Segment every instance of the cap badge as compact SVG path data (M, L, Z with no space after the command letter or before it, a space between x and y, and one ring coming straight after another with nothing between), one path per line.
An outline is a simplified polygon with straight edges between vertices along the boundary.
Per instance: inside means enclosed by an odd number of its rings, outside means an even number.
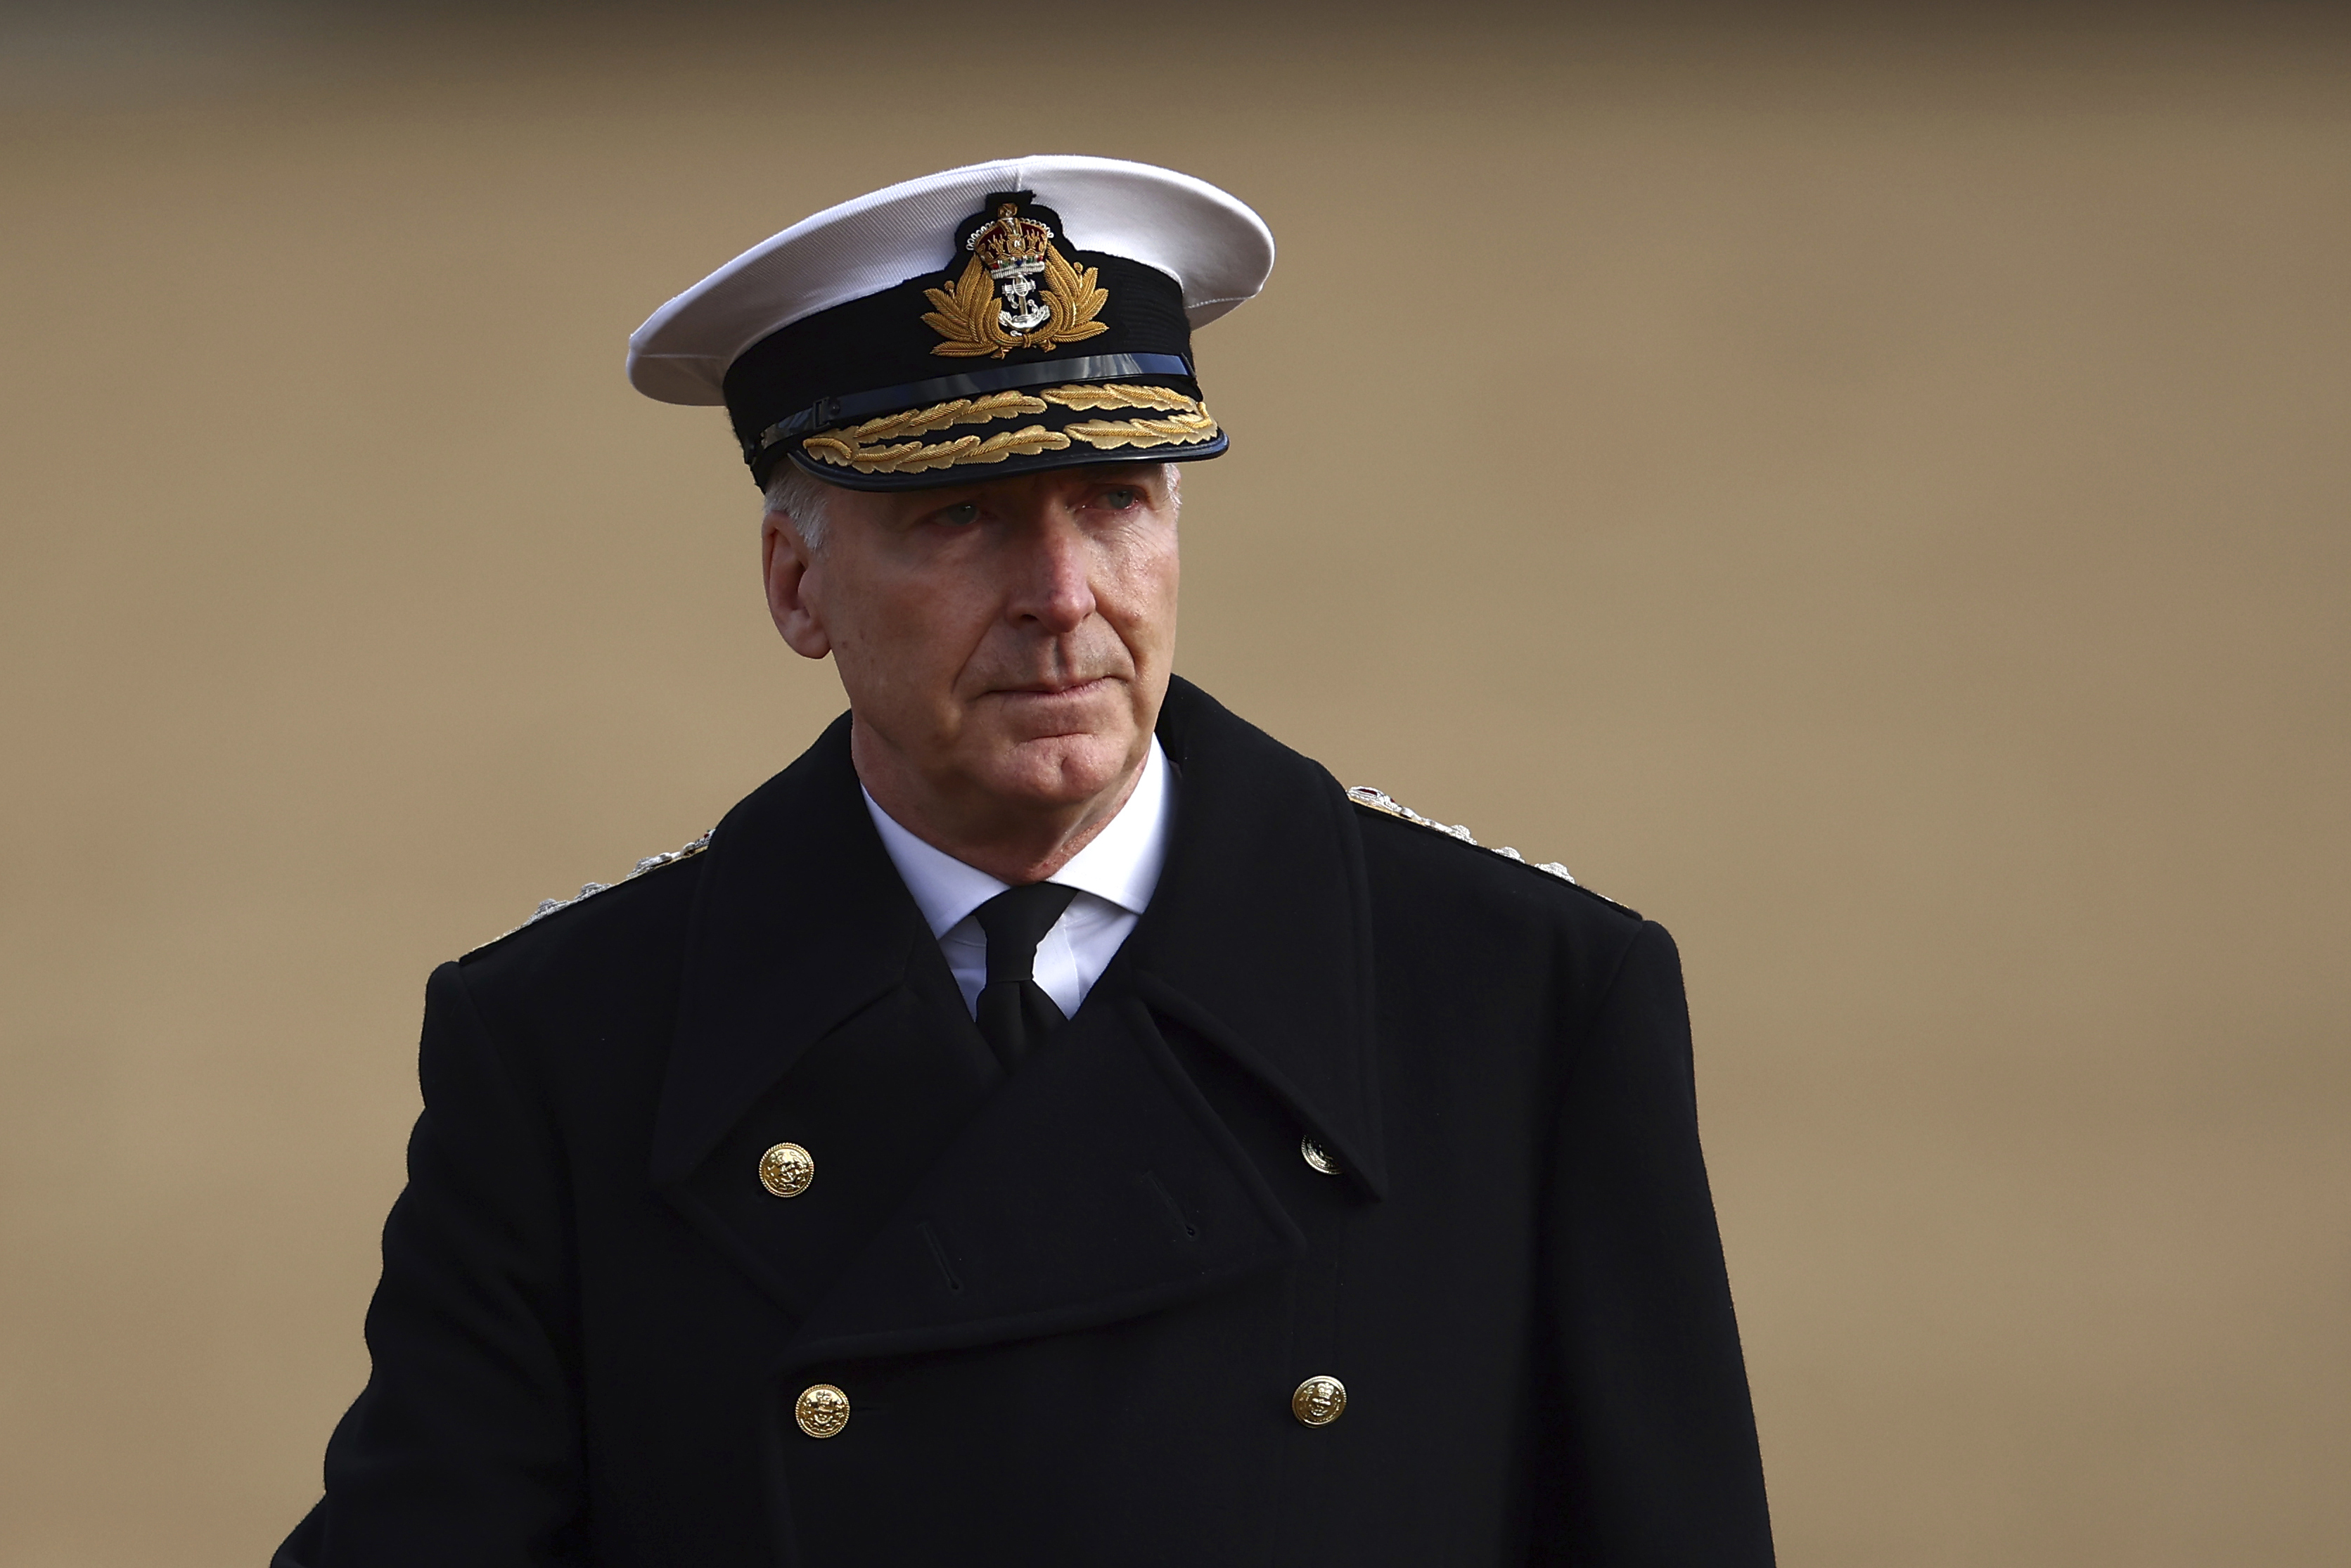
M944 339L930 351L945 357L1004 357L1014 349L1049 349L1108 331L1108 324L1095 319L1109 298L1108 290L1097 287L1098 267L1076 268L1055 247L1053 228L1034 217L1020 215L1015 204L1004 203L993 217L972 231L963 243L971 258L951 289L929 288L924 292L934 308L921 319Z

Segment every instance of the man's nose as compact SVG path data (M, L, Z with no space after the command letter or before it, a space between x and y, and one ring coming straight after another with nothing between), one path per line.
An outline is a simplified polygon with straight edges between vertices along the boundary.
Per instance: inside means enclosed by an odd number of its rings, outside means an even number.
M1058 636L1074 630L1094 613L1096 605L1091 580L1092 554L1088 538L1071 507L1056 500L1042 505L1015 537L1015 562L1008 611L1013 619Z

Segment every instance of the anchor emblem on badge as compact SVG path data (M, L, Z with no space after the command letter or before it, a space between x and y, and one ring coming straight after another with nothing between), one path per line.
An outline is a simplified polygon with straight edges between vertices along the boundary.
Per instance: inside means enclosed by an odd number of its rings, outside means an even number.
M970 257L952 284L923 290L932 308L921 320L943 338L930 351L946 357L1004 357L1015 349L1045 349L1105 333L1112 329L1097 318L1110 298L1110 290L1100 285L1098 267L1077 267L1055 247L1056 229L1012 200L1000 200L990 215L969 230L961 245Z
M980 260L993 284L998 301L998 321L1007 333L1028 333L1050 319L1051 310L1039 296L1039 279L1045 269L1047 246L1054 237L1054 231L1038 219L1019 217L1014 204L1001 204L996 218L967 237L966 246Z

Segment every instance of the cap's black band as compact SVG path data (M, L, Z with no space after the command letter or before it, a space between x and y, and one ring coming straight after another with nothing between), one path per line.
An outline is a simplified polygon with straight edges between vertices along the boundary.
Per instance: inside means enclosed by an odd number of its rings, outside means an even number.
M826 397L762 431L755 443L746 444L746 460L753 460L782 440L808 432L832 427L846 420L900 411L926 402L996 392L1060 381L1093 381L1133 376L1193 376L1193 370L1184 356L1165 353L1134 353L1079 357L1010 365L972 373L938 378L839 397Z

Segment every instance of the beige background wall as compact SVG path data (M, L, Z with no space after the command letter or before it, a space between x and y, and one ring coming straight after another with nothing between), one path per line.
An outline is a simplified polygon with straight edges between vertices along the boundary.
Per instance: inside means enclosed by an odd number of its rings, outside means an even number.
M1691 969L1704 1114L1788 1564L2313 1565L2351 1562L2351 1058L2346 1058L2351 343L2351 52L2313 15L2232 8L2210 22L1535 21L1452 8L1312 23L1212 6L1143 39L1127 6L924 12L565 12L394 28L275 11L12 12L0 46L0 1565L256 1564L315 1495L319 1445L365 1372L357 1328L413 1103L413 1040L424 973L580 883L690 838L806 742L839 703L831 675L778 646L754 588L754 501L715 413L644 403L619 375L624 334L671 290L813 207L968 157L1066 148L1174 162L1257 204L1283 246L1268 296L1202 338L1206 377L1236 451L1191 477L1183 669L1343 775L1574 871L1674 927Z

